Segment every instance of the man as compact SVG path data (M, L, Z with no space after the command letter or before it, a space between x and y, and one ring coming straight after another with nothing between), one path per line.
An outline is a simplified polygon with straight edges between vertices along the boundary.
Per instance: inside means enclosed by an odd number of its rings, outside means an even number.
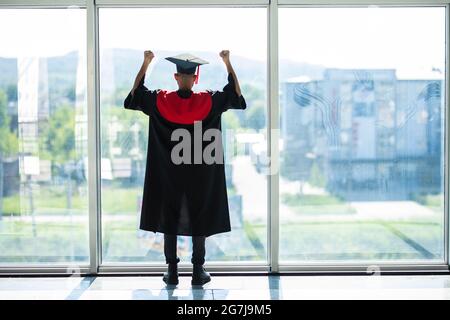
M150 90L144 86L145 73L155 55L148 49L144 54L144 61L137 75L132 89L124 101L125 109L139 110L150 117L149 126L149 136L140 225L140 229L164 233L164 252L169 271L162 278L168 284L178 284L178 276L177 265L180 260L176 255L177 235L192 236L193 252L191 261L193 265L192 285L202 285L212 279L203 267L205 260L205 238L211 235L231 231L224 166L223 144L221 138L221 114L229 109L246 109L246 101L242 95L237 77L231 64L229 50L222 50L219 54L227 68L228 80L222 91L210 90L196 92L192 90L193 85L198 82L200 65L209 63L188 53L165 58L176 64L177 70L174 77L178 85L178 90L174 91L160 89Z

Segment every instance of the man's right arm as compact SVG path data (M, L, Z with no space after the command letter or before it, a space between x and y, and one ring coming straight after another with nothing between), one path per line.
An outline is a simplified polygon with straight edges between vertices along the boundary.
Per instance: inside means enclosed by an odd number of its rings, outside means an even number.
M135 79L133 87L131 90L131 94L134 95L134 92L137 87L138 87L141 80L145 74L151 61L145 61L145 59Z
M145 51L144 52L144 60L138 73L135 79L133 87L131 90L131 95L133 95L135 90L139 85L140 82L142 78L145 74L150 64L154 57L154 55L152 51L151 50L147 50Z
M242 96L239 84L236 73L235 72L232 66L230 61L227 62L225 62L227 68L227 72L232 74L234 80L235 88L234 88L238 96Z

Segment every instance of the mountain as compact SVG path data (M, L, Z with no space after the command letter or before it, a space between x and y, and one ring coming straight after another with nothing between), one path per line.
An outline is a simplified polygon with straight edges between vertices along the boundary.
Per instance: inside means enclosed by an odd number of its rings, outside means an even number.
M126 90L132 86L136 75L142 63L143 51L139 50L114 48L102 50L101 54L100 75L102 90L109 87L115 90ZM63 56L51 57L47 58L47 65L48 85L50 97L54 97L58 95L73 96L73 91L76 81L76 74L78 59L78 51L73 51ZM197 86L198 90L209 88L219 90L226 84L226 69L218 53L203 51L190 51L194 54L210 62L210 64L204 65L200 68L200 80ZM146 85L150 88L157 88L176 89L176 83L172 74L176 72L174 64L163 58L180 53L173 51L157 51L157 55L146 76ZM266 89L266 71L267 65L266 61L254 60L236 55L231 52L231 61L241 83L247 83L264 90ZM280 63L280 80L301 75L306 75L312 78L320 78L324 67L317 65L312 65L283 59ZM17 84L17 58L0 58L0 88L4 88L9 84Z

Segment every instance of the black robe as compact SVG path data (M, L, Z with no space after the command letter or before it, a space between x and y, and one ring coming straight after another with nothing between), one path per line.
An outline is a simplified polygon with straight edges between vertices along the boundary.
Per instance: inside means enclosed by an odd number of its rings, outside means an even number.
M206 164L203 158L200 163L194 163L194 139L191 139L191 150L192 159L191 163L174 164L171 159L171 152L173 147L181 141L171 141L172 132L176 129L185 127L194 138L194 123L181 123L168 120L162 114L158 108L157 103L164 104L164 108L177 108L177 105L168 105L164 99L166 90L159 89L151 90L144 86L145 74L132 96L130 92L124 101L124 108L141 111L149 117L149 135L147 154L147 160L141 210L140 229L150 231L173 235L206 236L231 231L225 173L222 137L219 144L222 157L221 163ZM201 137L207 129L212 128L221 130L221 114L229 109L246 109L246 102L243 96L236 93L234 79L231 73L228 73L228 83L223 87L223 91L215 90L208 90L202 91L203 105L207 104L211 106L207 115L201 122ZM177 90L176 96L183 99L192 99L195 93L189 90ZM206 141L202 141L201 146L202 150L213 141ZM176 93L172 91L172 97Z

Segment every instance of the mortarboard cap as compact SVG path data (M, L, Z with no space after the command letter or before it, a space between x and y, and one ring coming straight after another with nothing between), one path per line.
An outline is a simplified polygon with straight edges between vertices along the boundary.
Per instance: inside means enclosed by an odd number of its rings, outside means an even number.
M197 57L191 54L185 53L174 56L164 58L171 62L175 64L176 64L177 72L187 74L194 74L196 69L197 68L198 68L196 82L194 83L197 83L199 74L200 65L204 64L208 64L209 62L200 58Z

